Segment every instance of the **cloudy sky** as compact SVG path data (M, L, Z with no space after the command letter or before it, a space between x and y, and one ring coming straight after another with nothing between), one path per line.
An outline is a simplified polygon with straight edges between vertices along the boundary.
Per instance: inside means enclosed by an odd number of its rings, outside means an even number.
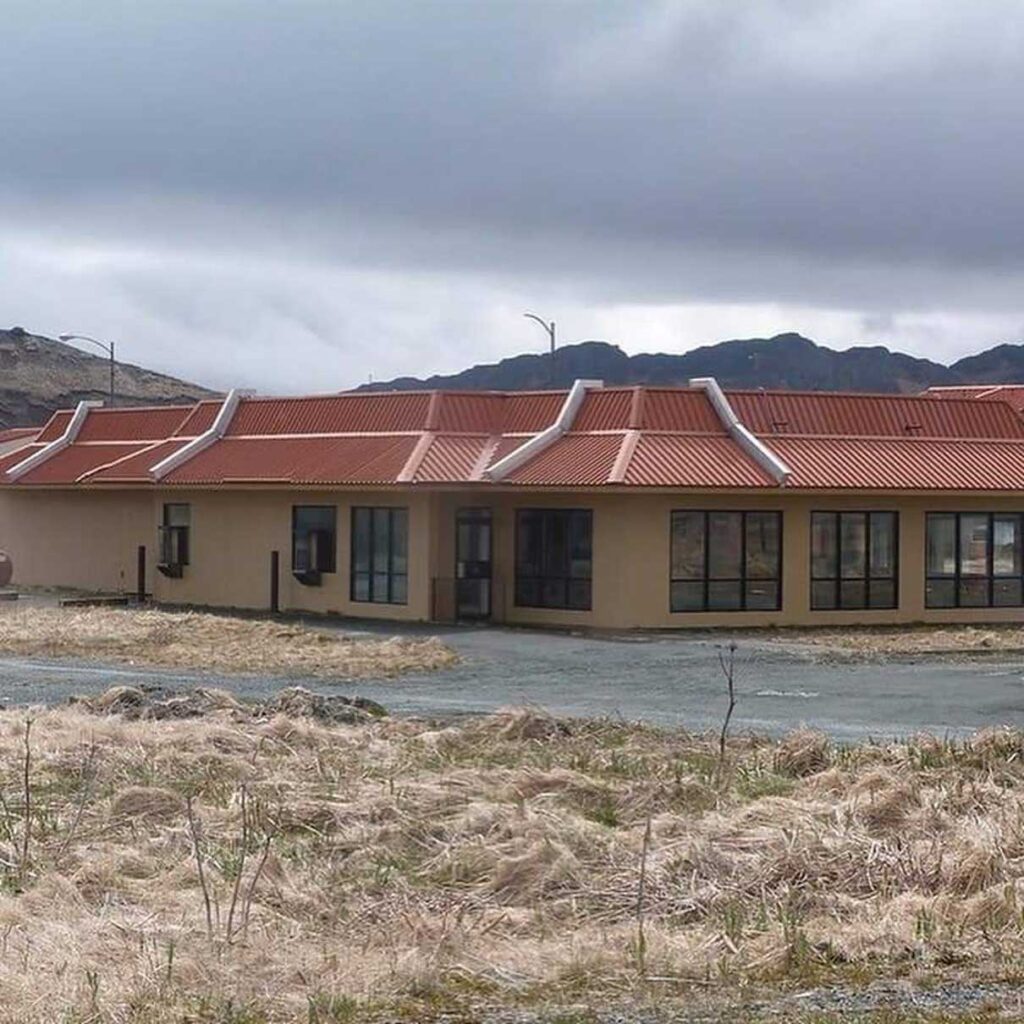
M834 347L876 343L944 360L1003 341L1024 341L1024 12L1015 0L408 0L3 0L4 63L0 79L0 322L48 334L75 330L115 340L124 358L216 386L239 384L267 391L332 390L403 373L445 372L544 345L544 335L520 314L529 309L557 320L562 341L603 338L631 351L677 351L719 340L798 330Z

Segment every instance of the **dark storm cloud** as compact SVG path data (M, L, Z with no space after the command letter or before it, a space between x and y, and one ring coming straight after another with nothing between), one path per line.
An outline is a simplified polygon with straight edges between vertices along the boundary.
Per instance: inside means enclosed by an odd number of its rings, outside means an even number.
M235 323L230 309L331 344L331 325L351 325L336 345L352 344L360 272L391 272L368 291L380 303L417 290L402 274L449 274L422 293L420 311L447 300L476 308L477 329L496 308L531 294L571 304L780 302L854 311L864 330L883 330L902 310L1021 310L1024 150L1017 108L1024 84L1024 12L1007 0L958 5L904 1L779 0L419 2L277 0L7 2L2 15L6 42L0 93L0 207L9 230L30 241L122 253L108 268L92 265L88 282L114 303L181 333ZM421 326L440 332L453 324L434 312ZM343 297L317 301L309 280ZM22 242L9 240L6 261L15 261Z

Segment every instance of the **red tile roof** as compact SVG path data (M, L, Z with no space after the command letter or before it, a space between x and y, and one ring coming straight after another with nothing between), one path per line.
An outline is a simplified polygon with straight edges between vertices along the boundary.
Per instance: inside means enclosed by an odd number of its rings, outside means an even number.
M966 400L941 400L933 397L806 392L730 391L727 396L741 422L758 436L801 435L972 438L1024 438L1024 422L1003 403L982 403Z
M470 392L355 393L294 399L242 398L223 435L170 471L159 483L165 486L259 484L426 486L457 483L522 487L655 487L703 489L780 487L749 442L730 433L704 389L623 387L587 390L566 432L525 457L503 461L556 422L568 396L564 391L522 393ZM959 395L925 397L748 391L727 393L738 419L792 472L780 485L795 488L1024 490L1024 422L1008 401ZM0 458L2 484L110 486L153 482L151 468L212 427L222 404L208 400L189 407L89 409L73 442L16 479L6 473L44 446L33 442ZM56 413L40 434L41 442L62 437L72 413Z
M968 399L1007 402L1017 413L1024 412L1024 384L982 384L952 387L946 386L931 387L924 392L927 396L943 399Z

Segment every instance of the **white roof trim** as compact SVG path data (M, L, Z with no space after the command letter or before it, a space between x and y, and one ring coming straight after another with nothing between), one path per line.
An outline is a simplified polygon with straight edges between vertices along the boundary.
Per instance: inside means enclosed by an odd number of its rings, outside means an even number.
M77 437L91 408L101 407L104 403L97 401L82 401L79 402L62 435L50 442L43 448L35 452L22 461L7 469L6 474L10 480L16 480L52 457L70 445Z
M239 389L230 389L211 427L206 431L150 468L149 473L154 480L158 481L224 436L242 398L250 393Z
M585 397L587 389L598 389L603 387L603 381L578 379L573 384L554 422L542 431L492 465L484 474L484 478L493 481L501 480L541 452L565 434L571 427L576 414Z
M715 378L690 378L689 386L704 391L713 407L729 433L739 446L780 485L784 485L791 474L789 467L763 442L750 432L741 422Z

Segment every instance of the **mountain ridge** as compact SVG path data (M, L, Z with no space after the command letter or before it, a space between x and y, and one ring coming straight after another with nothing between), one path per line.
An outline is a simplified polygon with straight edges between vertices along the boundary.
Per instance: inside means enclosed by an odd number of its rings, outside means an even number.
M109 396L109 362L106 357L98 356L42 335L32 334L19 326L4 330L0 328L0 428L42 425L56 409L72 407L82 400L107 400ZM118 361L115 368L115 397L118 404L184 404L216 395L212 390L131 364Z
M363 385L358 389L375 391L436 389L529 390L553 387L566 388L577 378L599 378L609 385L684 385L691 377L714 376L724 387L895 393L915 393L931 386L1024 382L1024 345L1005 343L947 364L899 352L880 345L834 350L792 331L767 338L734 339L706 345L679 354L645 353L629 356L619 347L603 341L584 341L557 349L553 366L550 354L523 353L494 363L474 365L458 373L421 378L409 376Z

